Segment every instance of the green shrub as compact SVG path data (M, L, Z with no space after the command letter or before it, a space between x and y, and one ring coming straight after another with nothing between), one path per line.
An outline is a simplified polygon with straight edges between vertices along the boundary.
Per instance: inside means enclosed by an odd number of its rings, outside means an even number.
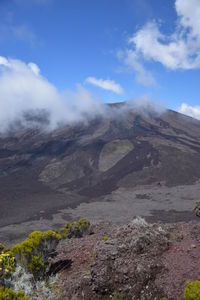
M104 236L104 240L105 242L108 241L109 237L108 239L108 236Z
M197 201L195 205L195 210L194 208L196 216L200 217L200 201Z
M16 261L14 255L10 252L2 252L0 255L0 280L5 279L11 276L11 274L15 271L16 267Z
M4 248L3 244L0 243L0 253L1 253L5 250L5 246Z
M85 232L89 230L90 222L86 219L81 218L78 222L75 221L66 225L65 227L60 230L55 231L49 230L45 232L37 231L32 232L24 241L12 247L12 249L5 248L0 242L0 300L28 300L23 291L16 292L9 288L8 288L8 283L7 278L9 278L9 282L13 281L12 273L16 270L16 266L19 265L26 271L33 274L35 280L44 279L49 269L49 257L54 254L57 245L62 238L82 237Z
M114 300L124 300L125 298L125 296L123 292L118 292L114 294Z
M66 224L63 228L57 231L61 236L63 239L75 237L79 238L82 237L85 232L89 229L90 225L90 223L88 219L81 218L78 222L76 221L75 221L71 223Z
M95 258L96 256L96 251L94 250L92 250L92 258Z
M61 235L53 231L50 230L45 232L35 231L30 234L27 239L20 243L15 245L12 250L17 260L17 262L29 272L30 272L36 277L43 277L45 270L45 268L48 264L48 257L51 252L54 251L58 243L61 238Z
M9 277L15 270L16 266L16 262L24 268L29 272L33 274L35 278L41 277L43 276L48 265L48 260L49 256L55 249L60 239L63 238L63 239L75 237L82 237L85 232L89 230L90 223L87 219L81 218L78 222L76 221L69 223L63 228L60 230L54 231L50 230L45 232L37 231L32 232L24 241L20 243L15 245L11 250L6 248L0 243L0 280Z
M196 280L198 281L188 282L187 280L186 285L186 287L184 292L184 296L185 300L200 300L200 281Z
M28 300L29 298L25 296L24 292L22 291L13 291L12 289L0 287L0 300Z
M45 269L45 265L42 263L42 259L38 256L33 256L29 262L28 262L26 266L28 271L33 274L38 275Z
M0 243L0 254L3 253L10 252L10 249L5 247L4 245Z

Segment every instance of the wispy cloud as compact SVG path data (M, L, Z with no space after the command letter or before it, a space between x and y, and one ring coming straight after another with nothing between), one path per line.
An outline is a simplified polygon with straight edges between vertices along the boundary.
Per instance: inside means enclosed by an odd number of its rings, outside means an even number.
M16 24L14 21L14 17L12 12L8 12L10 13L4 15L2 19L1 17L0 24L0 43L5 43L8 41L18 41L26 43L33 47L40 44L41 43L39 39L32 29L31 30L27 24Z
M106 90L111 91L117 94L121 94L123 93L123 89L120 84L117 83L113 80L108 79L106 80L102 79L98 79L94 77L88 77L85 81L102 89Z
M24 6L37 5L47 5L52 4L54 0L27 0L29 1L25 0L14 0L14 2L18 5Z
M26 25L22 25L16 26L10 26L10 28L8 28L12 34L15 39L20 40L26 42L27 42L33 47L37 44L38 40L38 39L35 33L29 29Z
M177 14L177 27L172 35L166 35L161 32L159 26L156 22L151 22L147 24L139 30L131 37L129 42L134 48L134 52L137 56L142 55L143 58L149 61L152 60L160 63L167 68L172 70L181 69L187 70L190 69L200 68L200 0L175 0L175 7Z
M179 109L178 108L178 112L200 120L200 106L197 105L195 106L188 105L187 103L182 103Z
M155 86L156 84L156 80L150 71L147 70L141 62L134 51L128 49L124 51L120 51L118 54L118 58L122 61L123 61L126 66L132 71L135 73L136 77L136 81L141 84L145 86Z

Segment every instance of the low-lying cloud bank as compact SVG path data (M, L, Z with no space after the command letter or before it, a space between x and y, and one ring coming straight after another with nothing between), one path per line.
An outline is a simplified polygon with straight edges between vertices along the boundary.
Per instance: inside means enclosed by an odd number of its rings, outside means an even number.
M81 85L78 85L76 92L69 91L59 92L58 89L40 74L40 69L36 64L32 63L27 64L19 60L14 59L10 59L0 56L0 131L3 132L10 128L11 125L16 124L29 127L44 123L50 129L52 129L59 125L75 123L81 121L85 121L96 116L103 113L104 105L100 100L93 97L90 92Z
M5 132L11 128L16 128L16 126L31 127L42 126L50 130L63 125L72 125L78 122L85 122L98 116L108 116L119 115L119 108L115 109L112 106L112 110L99 99L95 98L86 88L81 85L77 85L77 89L75 92L68 90L61 92L45 78L41 75L39 67L33 63L27 64L20 60L10 59L0 56L0 132ZM156 110L152 103L145 96L131 101L121 107L120 111L125 112L132 108L142 111L147 110ZM118 92L122 92L116 84L114 85ZM160 107L157 106L156 111L161 112Z
M33 63L27 64L20 60L14 59L10 59L0 56L0 133L4 133L10 130L17 129L23 127L31 128L40 127L47 130L52 130L60 126L67 125L74 125L80 122L86 123L90 120L98 116L109 117L120 117L130 109L134 109L141 113L155 112L160 114L164 111L163 107L153 102L147 97L140 97L129 101L123 105L105 105L105 103L91 94L86 88L81 85L77 85L76 91L66 90L61 92L51 83L41 75L39 67Z

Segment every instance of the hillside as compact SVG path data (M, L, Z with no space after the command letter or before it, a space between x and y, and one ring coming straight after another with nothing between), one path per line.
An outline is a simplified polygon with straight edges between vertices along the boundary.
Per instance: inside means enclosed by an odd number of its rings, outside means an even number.
M25 235L23 222L26 222L26 231L38 228L56 227L63 224L68 220L82 216L88 216L92 221L103 220L124 223L137 215L143 216L149 221L155 221L160 220L166 222L187 221L195 218L193 213L194 201L199 198L200 192L200 122L170 110L166 110L159 113L150 109L137 109L129 107L122 103L118 105L110 105L108 114L103 117L96 118L85 123L62 127L50 132L44 129L13 129L7 134L1 135L0 142L0 203L1 207L0 232L0 239L8 243L14 239L18 239Z

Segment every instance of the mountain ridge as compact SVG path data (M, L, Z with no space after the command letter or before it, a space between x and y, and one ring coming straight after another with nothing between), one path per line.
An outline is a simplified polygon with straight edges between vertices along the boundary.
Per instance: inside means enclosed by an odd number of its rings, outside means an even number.
M2 187L0 191L1 216L0 227L8 226L14 223L18 224L33 220L48 219L61 210L69 209L64 218L69 218L76 210L79 215L93 209L93 214L97 219L97 214L94 207L105 204L105 212L102 207L98 217L116 220L118 215L120 223L123 219L120 210L115 211L116 202L126 209L130 207L133 215L141 214L146 215L145 208L141 209L140 205L146 205L149 217L154 219L151 211L162 211L165 221L170 221L170 215L167 219L167 211L173 211L174 221L194 218L192 209L200 191L199 185L200 171L200 121L191 118L170 110L159 112L153 111L148 108L132 108L120 103L121 104L111 104L110 114L96 118L85 123L67 126L50 131L46 131L38 129L22 129L0 137L0 183ZM163 220L161 212L159 220ZM122 106L127 108L121 110ZM190 196L183 196L190 193ZM143 200L138 203L139 199Z

